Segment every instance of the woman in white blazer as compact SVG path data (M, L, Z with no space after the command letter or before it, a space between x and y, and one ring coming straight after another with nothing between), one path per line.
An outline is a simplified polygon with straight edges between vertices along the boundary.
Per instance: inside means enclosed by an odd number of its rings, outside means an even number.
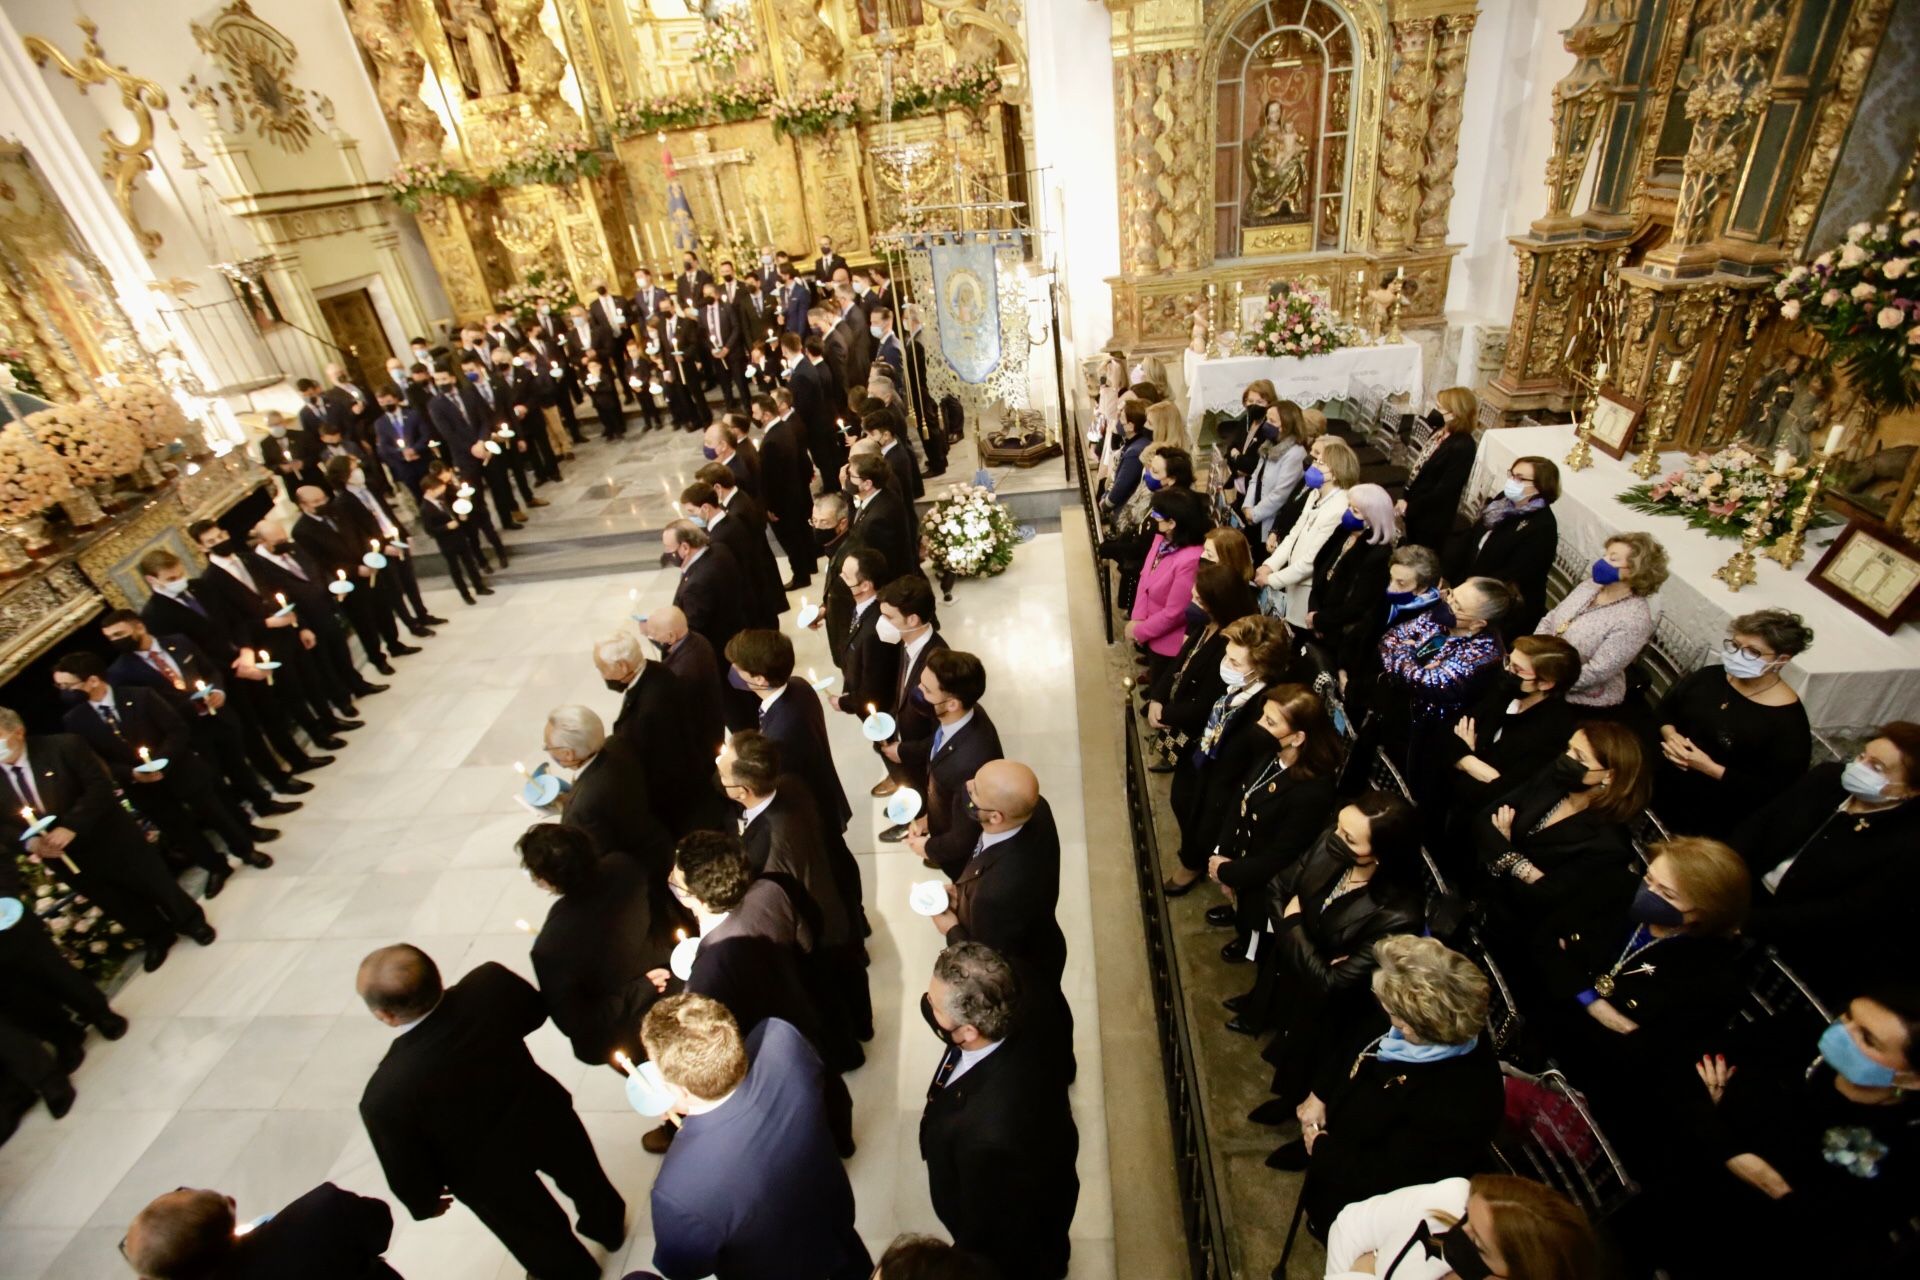
M1359 463L1347 442L1335 436L1321 436L1310 446L1314 464L1308 468L1302 481L1313 490L1296 523L1256 572L1255 584L1267 589L1262 597L1264 611L1283 617L1293 626L1305 626L1314 562L1323 544L1334 534L1348 508L1348 492L1359 479Z

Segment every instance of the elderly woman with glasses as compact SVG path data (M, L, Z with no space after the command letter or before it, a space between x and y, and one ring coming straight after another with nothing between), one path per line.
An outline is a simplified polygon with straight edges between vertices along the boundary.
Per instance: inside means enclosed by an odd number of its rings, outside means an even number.
M1351 1050L1325 1054L1312 1091L1296 1110L1302 1138L1281 1148L1269 1164L1308 1171L1303 1193L1309 1227L1321 1238L1345 1206L1411 1183L1466 1176L1485 1166L1487 1148L1504 1112L1504 1089L1498 1059L1484 1028L1490 997L1489 981L1472 961L1433 938L1398 935L1374 943L1372 989L1387 1028Z
M1497 626L1513 607L1514 597L1504 583L1486 578L1472 578L1443 593L1434 605L1407 621L1389 627L1379 643L1381 673L1373 701L1384 713L1382 732L1388 751L1401 757L1410 771L1422 770L1434 739L1451 732L1452 724L1499 675L1504 652Z
M1720 648L1721 663L1705 665L1675 684L1656 710L1662 746L1654 781L1654 810L1670 830L1726 839L1743 818L1786 789L1807 770L1812 744L1808 715L1797 694L1784 678L1784 667L1813 644L1813 632L1796 613L1772 607L1735 617Z

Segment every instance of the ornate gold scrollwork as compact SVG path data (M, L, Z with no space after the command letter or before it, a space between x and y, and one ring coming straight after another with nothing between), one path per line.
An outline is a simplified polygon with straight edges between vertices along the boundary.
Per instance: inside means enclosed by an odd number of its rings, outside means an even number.
M1804 251L1819 208L1826 193L1893 6L1893 0L1862 0L1854 6L1845 40L1836 60L1839 69L1835 85L1820 105L1808 147L1808 157L1793 186L1784 225L1784 247L1790 252Z
M1378 164L1379 180L1374 238L1375 248L1388 252L1405 249L1412 239L1413 223L1420 201L1418 182L1422 166L1422 149L1428 128L1428 108L1434 77L1431 54L1435 23L1434 18L1410 18L1393 24L1394 66L1388 85L1388 107L1382 128L1383 144Z
M290 73L298 51L289 38L254 15L246 0L232 0L207 27L193 22L189 28L199 48L216 59L231 79L217 86L229 96L242 123L252 123L268 141L289 152L302 152L318 129L308 105L307 94L294 84Z
M1433 88L1421 176L1422 194L1418 212L1415 244L1423 249L1445 245L1462 121L1468 47L1477 16L1473 13L1446 16L1441 27L1434 58Z
M402 158L414 164L438 159L446 132L438 116L419 97L425 73L425 59L415 47L402 0L353 0L348 9L348 25L374 67L376 95L388 120L398 133Z
M1772 58L1785 33L1784 0L1741 0L1719 23L1704 30L1700 72L1686 99L1686 115L1693 125L1674 216L1674 246L1683 247L1701 243L1715 234L1713 214L1743 159L1747 139L1772 100Z
M1589 0L1579 20L1563 34L1565 47L1577 57L1576 66L1554 86L1552 111L1554 143L1546 168L1550 204L1544 221L1550 224L1567 219L1593 146L1598 118L1618 70L1632 7L1630 0Z
M22 43L37 66L43 67L50 61L85 94L89 87L111 83L119 87L122 103L134 116L135 135L125 142L108 129L99 134L106 146L101 175L112 183L116 204L147 257L154 258L162 242L161 234L144 228L133 209L131 196L141 174L154 167L150 153L154 136L153 112L167 110L168 96L158 84L104 61L104 50L97 40L98 26L85 16L75 21L85 36L82 58L76 63L44 36L27 36Z

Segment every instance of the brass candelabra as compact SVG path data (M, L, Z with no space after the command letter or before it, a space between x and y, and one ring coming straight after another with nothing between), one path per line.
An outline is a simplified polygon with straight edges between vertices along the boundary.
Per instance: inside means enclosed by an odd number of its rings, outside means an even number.
M1570 470L1579 471L1593 466L1590 430L1591 417L1597 408L1600 380L1604 377L1606 367L1603 362L1597 368L1595 373L1590 375L1577 370L1569 370L1569 376L1577 386L1585 388L1586 396L1584 417L1577 409L1575 424L1576 443L1565 459L1565 464Z
M1763 553L1787 568L1792 568L1804 555L1805 534L1823 488L1824 475L1830 461L1830 454L1823 452L1814 455L1807 488L1802 500L1794 510L1788 531Z
M1763 535L1764 527L1772 515L1774 502L1770 495L1752 514L1742 535L1741 546L1712 576L1724 583L1729 591L1736 592L1757 581L1756 564L1756 550Z

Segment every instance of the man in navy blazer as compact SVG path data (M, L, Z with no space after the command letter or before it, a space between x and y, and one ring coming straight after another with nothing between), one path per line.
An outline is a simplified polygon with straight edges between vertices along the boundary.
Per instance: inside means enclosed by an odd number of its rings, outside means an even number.
M407 487L417 501L420 495L420 485L431 452L428 425L421 414L403 405L399 388L382 386L376 394L381 414L376 422L376 447L380 459L390 474Z
M956 878L970 857L979 834L978 824L965 812L965 786L984 764L1004 757L994 723L979 703L986 686L984 667L976 655L946 648L930 649L919 679L920 691L939 722L932 738L901 740L901 765L917 778L927 780L923 811L911 830L890 828L878 837L889 842L905 838L909 847L927 863Z
M868 1280L874 1264L855 1227L853 1190L829 1134L822 1103L823 1064L802 1034L783 1020L768 1018L743 1039L733 1016L718 1002L696 995L678 995L656 1002L642 1025L642 1040L684 1120L653 1184L651 1196L655 1269L668 1280Z

